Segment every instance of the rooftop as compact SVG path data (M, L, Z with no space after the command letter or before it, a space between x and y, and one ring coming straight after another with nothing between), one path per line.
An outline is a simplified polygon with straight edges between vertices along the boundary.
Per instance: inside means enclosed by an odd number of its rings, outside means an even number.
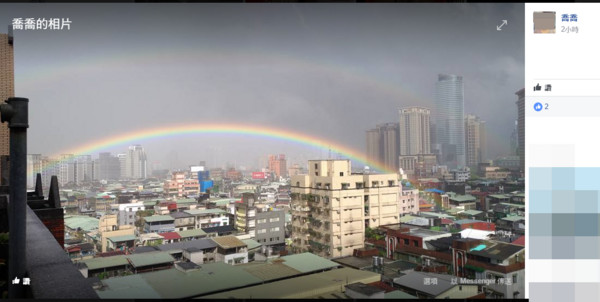
M423 238L428 237L435 236L439 236L445 234L451 234L447 232L429 230L425 229L421 229L415 228L417 229L411 229L409 233L409 235Z
M341 292L344 285L357 282L368 283L379 281L380 275L372 272L356 270L351 268L340 268L314 274L263 284L202 297L203 298L236 298L247 299L250 297L254 299L262 299L285 298L289 299L300 298L315 298L321 295L326 295L335 292Z
M169 215L153 215L155 216L150 216L144 217L144 221L149 222L159 222L170 221L174 221L174 218Z
M170 263L174 262L174 258L168 253L164 252L160 252L152 252L127 255L127 257L132 265L132 266L137 267L142 267L146 266L166 263Z
M311 253L302 253L300 254L295 254L281 257L278 259L284 260L284 264L297 270L304 273L319 270L327 269L337 267L340 265L325 258L320 257Z
M514 222L522 220L526 219L525 218L524 216L516 215L510 215L500 219L502 220Z
M242 242L247 245L248 249L249 250L253 250L253 249L261 247L262 245L255 240L251 239L243 239Z
M144 253L149 252L154 252L159 250L154 246L138 246L140 247L135 247L132 252L134 254Z
M470 219L460 219L462 220L458 220L453 223L461 225L463 224L467 224L481 222L485 222L485 221Z
M186 272L183 272L174 268L141 274L106 279L101 281L106 287L96 292L103 299L109 299L113 298L126 299L157 298L168 299L189 298L212 293L218 291L261 283L262 280L235 266L219 262L217 263L210 263L201 265L200 269Z
M93 270L112 267L129 265L126 255L116 255L118 256L105 257L101 257L84 260L80 261L86 264L89 270Z
M450 200L453 200L459 202L467 202L476 201L476 197L473 196L469 194L465 195L457 195L459 194L449 197Z
M217 245L213 240L209 239L198 239L196 240L184 241L168 244L160 245L156 247L162 251L181 251L190 248L207 249L216 247Z
M176 232L183 238L192 237L202 236L206 236L206 233L201 229L193 229L191 230L180 231Z
M185 212L174 212L169 214L169 216L173 217L174 219L181 218L185 218L192 217L194 216L190 214Z
M208 234L209 233L217 233L221 234L222 233L235 232L236 230L234 226L232 225L224 225L226 226L221 226L205 228L202 228L203 231Z
M108 237L106 238L114 243L118 242L133 241L137 239L138 238L134 235L124 235L120 236L114 236Z
M182 237L176 232L163 232L165 233L161 233L158 235L162 236L165 240L170 240L179 239Z
M496 259L502 261L507 259L513 255L523 250L524 246L501 242L495 241L482 241L476 250L472 250L468 253L475 255L484 257L492 259Z
M362 294L367 296L371 296L375 294L385 292L385 290L375 286L362 283L363 282L358 282L346 285L346 288Z
M99 219L87 216L72 216L66 215L68 216L64 216L64 225L71 229L75 230L79 228L85 232L88 232L99 228Z
M214 208L216 209L201 209L187 210L183 212L193 215L197 215L216 214L226 214L227 212L222 209Z
M467 210L461 213L463 214L473 216L479 215L479 214L483 213L483 211L473 210Z
M218 246L224 249L228 249L240 247L247 247L247 245L235 236L224 236L220 237L215 237L211 238Z

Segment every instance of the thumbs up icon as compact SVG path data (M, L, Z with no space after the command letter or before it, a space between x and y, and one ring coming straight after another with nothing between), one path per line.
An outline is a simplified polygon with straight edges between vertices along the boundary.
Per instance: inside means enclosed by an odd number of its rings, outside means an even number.
M19 277L14 277L16 278L12 280L12 284L19 284L20 283L20 279L17 278Z
M534 87L534 91L541 91L541 87L542 88L539 84L539 83L535 86Z

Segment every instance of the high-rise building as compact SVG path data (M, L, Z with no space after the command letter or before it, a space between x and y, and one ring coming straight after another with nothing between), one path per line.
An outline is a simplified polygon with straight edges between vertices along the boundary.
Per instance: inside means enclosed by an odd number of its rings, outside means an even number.
M408 155L429 154L431 151L430 128L430 109L421 107L407 107L399 110L399 123L400 155Z
M147 163L146 154L141 145L134 145L129 147L127 155L125 159L125 178L134 179L145 179L147 176Z
M517 154L520 158L520 169L524 178L525 174L525 92L524 88L515 93L518 97L516 103L518 111L518 121L517 119L518 127L518 150Z
M0 34L0 102L4 102L7 98L14 97L14 63L13 40L12 35ZM9 131L7 123L0 123L0 156L5 155L9 155ZM0 174L2 170L0 166Z
M120 174L119 179L121 179L126 178L127 172L127 164L126 166L127 154L125 153L121 153L117 155L118 161L119 159Z
M42 185L44 189L44 192L48 192L47 188L49 188L51 181L51 176L59 176L60 174L59 170L60 166L57 161L53 158L46 156L42 156L41 160L42 170ZM59 184L63 184L59 180Z
M292 237L293 253L310 251L325 257L336 257L352 255L354 249L364 247L365 233L365 227L375 228L381 225L399 223L399 216L403 211L416 213L418 209L418 200L414 199L408 203L401 201L402 189L398 173L382 174L352 174L350 160L309 160L308 174L293 176L291 180Z
M436 106L434 112L434 121L436 125L436 132L437 143L441 149L439 162L453 168L465 166L466 162L465 154L464 107L464 93L463 80L462 76L443 74L439 74L436 86Z
M380 131L377 127L376 129L371 129L366 131L366 154L368 162L376 163L381 162L382 157L381 142L381 138Z
M27 188L31 189L35 187L37 174L42 172L42 155L40 154L28 154L27 157Z
M269 155L268 160L269 161L268 166L269 171L275 174L275 176L280 177L287 177L288 173L287 168L287 163L286 158L284 154L279 154L281 155Z
M467 166L472 167L477 167L478 164L484 162L486 159L486 134L485 121L483 121L478 117L474 115L467 115L465 119L466 161Z
M397 123L388 123L382 126L383 160L383 164L389 169L398 170L399 166L398 164L399 148L399 128Z
M366 133L367 153L367 158L375 163L381 163L387 168L393 170L398 170L399 142L399 125L396 123L386 123L384 124L377 125L375 129L368 130Z
M61 154L58 159L57 167L58 173L58 181L60 185L64 185L70 183L75 183L76 166L75 162L75 158L73 154Z
M91 155L78 155L74 161L75 166L74 171L75 173L74 180L77 185L83 182L89 182L94 180L94 162L92 159Z
M99 153L99 157L96 161L96 168L95 170L96 174L95 179L104 180L118 180L121 174L121 170L119 158L114 156L108 152Z

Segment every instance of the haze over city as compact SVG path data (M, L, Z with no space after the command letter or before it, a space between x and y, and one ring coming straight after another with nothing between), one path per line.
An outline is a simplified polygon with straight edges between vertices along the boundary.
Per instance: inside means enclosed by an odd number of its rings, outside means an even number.
M292 130L341 144L365 152L365 131L379 123L398 122L398 108L405 106L432 106L438 73L460 74L464 79L465 114L475 114L487 122L489 159L510 153L510 139L516 117L515 92L522 87L524 70L523 7L503 4L470 5L370 5L366 7L338 5L236 5L216 4L197 6L190 4L171 6L114 4L33 6L25 4L3 4L0 19L6 25L15 17L71 18L72 24L69 31L15 31L15 93L30 99L29 153L54 154L74 149L83 144L128 132L165 126L215 122L258 125ZM144 145L149 162L160 161L163 168L179 168L205 160L209 166L237 165L256 167L271 153L285 153L291 162L305 165L307 159L328 157L328 151L279 140L230 134L201 134L129 142ZM100 151L122 152L127 148L125 144ZM511 21L501 32L495 28L504 18Z

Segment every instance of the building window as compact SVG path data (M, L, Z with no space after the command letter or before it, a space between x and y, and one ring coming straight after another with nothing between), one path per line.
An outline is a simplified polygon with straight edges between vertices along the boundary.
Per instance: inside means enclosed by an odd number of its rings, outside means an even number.
M278 222L279 221L279 217L274 217L276 218L272 218L271 217L270 222Z
M280 228L278 227L274 227L273 229L272 227L270 231L272 232L276 232L280 230Z
M517 282L518 275L517 274L513 274L512 279L513 279L512 283L514 284L518 283Z
M340 176L344 176L344 173L342 172L339 173Z
M266 233L266 229L260 229L256 232L259 234L263 234Z

